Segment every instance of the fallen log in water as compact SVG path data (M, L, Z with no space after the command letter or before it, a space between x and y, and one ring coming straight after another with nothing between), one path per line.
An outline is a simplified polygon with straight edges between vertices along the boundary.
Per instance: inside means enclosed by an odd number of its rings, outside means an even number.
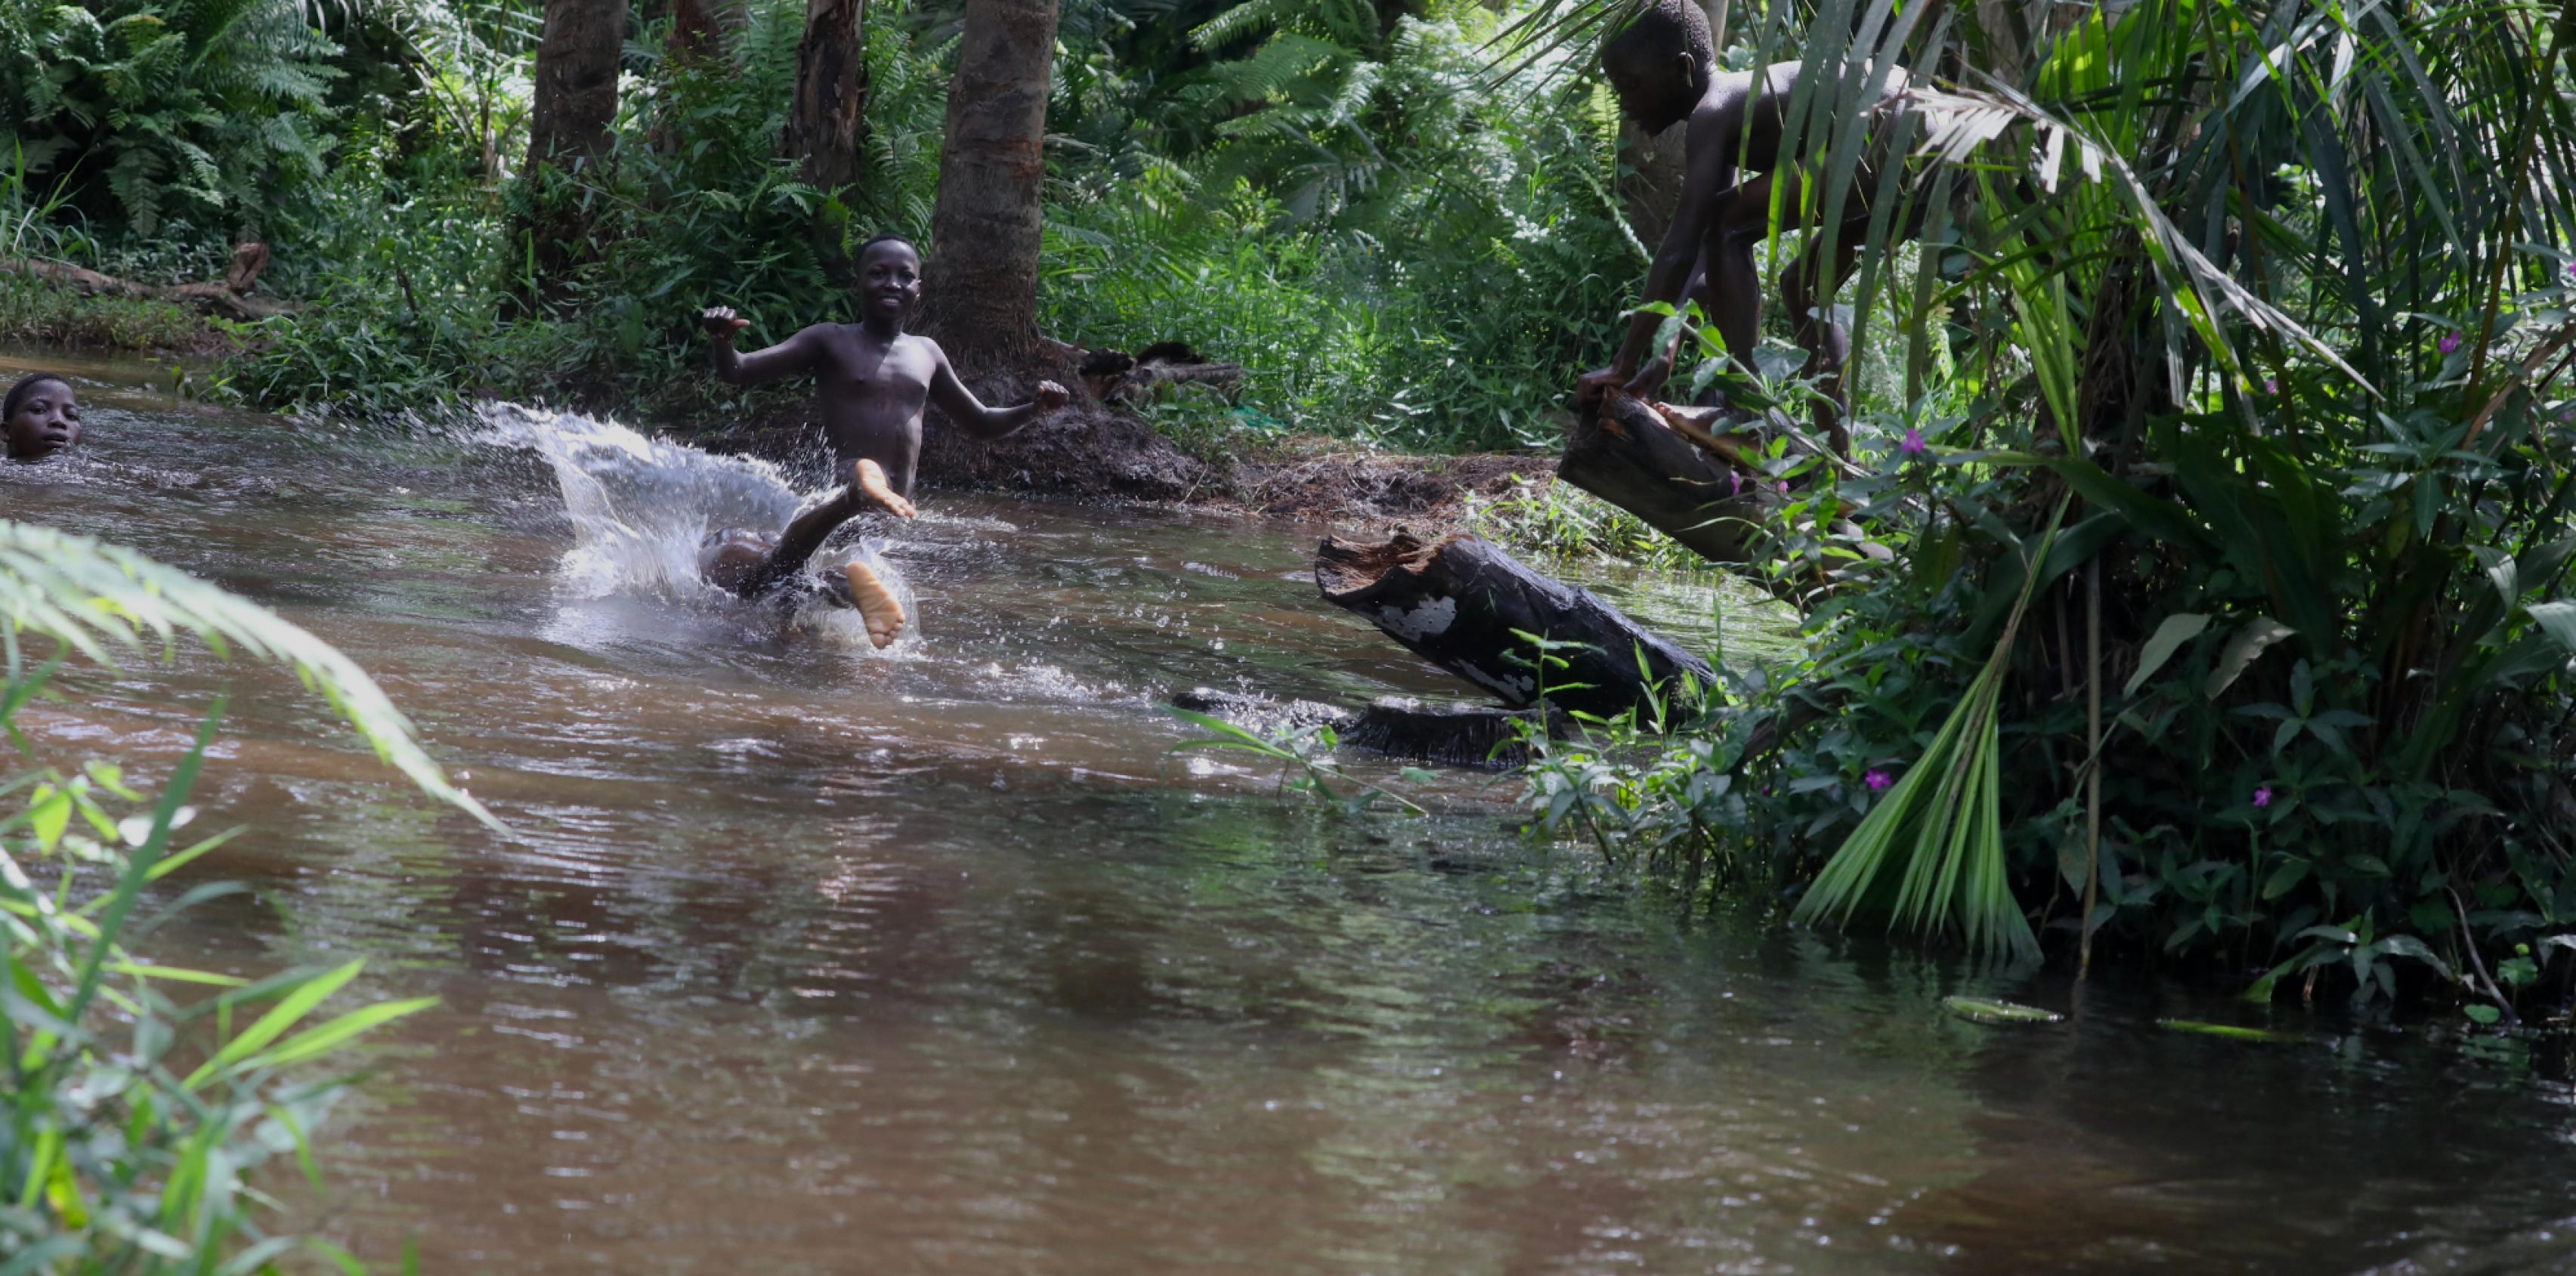
M1429 544L1398 528L1387 541L1371 544L1328 537L1319 548L1316 573L1323 598L1367 618L1409 650L1497 695L1512 709L1534 706L1541 690L1538 654L1516 631L1575 645L1552 653L1567 666L1545 670L1548 702L1557 708L1609 717L1643 703L1659 683L1667 696L1677 694L1685 672L1706 688L1714 679L1707 663L1638 625L1585 589L1563 585L1533 571L1481 537L1456 533Z
M1381 696L1357 712L1314 701L1276 699L1199 687L1172 697L1176 707L1221 718L1261 735L1274 736L1316 726L1331 727L1340 746L1379 753L1395 759L1462 767L1509 767L1523 761L1524 751L1515 744L1518 723L1534 720L1535 710L1513 710L1455 702L1430 704L1407 696Z

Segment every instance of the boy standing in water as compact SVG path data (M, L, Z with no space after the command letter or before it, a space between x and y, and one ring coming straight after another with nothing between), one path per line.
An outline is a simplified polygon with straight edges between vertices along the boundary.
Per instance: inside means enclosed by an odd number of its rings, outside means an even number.
M843 584L880 649L893 641L907 621L899 604L867 565L853 560L836 579L807 584L802 568L835 528L872 506L908 519L917 513L911 501L925 405L933 400L956 426L979 439L1001 438L1068 402L1068 391L1053 381L1040 381L1033 402L1006 408L987 408L959 379L941 348L929 338L904 332L902 324L921 294L921 262L916 247L899 236L883 235L862 245L856 271L864 318L857 324L815 324L773 347L748 354L737 353L732 340L749 323L724 306L706 310L701 320L712 339L716 374L729 384L746 385L807 373L816 376L828 442L847 476L848 487L774 536L741 528L719 529L701 547L699 566L705 578L746 598L819 588L837 599Z

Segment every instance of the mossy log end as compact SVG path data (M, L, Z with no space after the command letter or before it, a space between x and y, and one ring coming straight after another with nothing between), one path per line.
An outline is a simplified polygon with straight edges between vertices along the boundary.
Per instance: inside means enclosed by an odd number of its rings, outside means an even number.
M1624 394L1612 393L1597 410L1581 416L1571 433L1558 472L1560 478L1625 510L1710 561L1731 565L1749 561L1766 515L1763 501L1724 461L1670 426L1651 404Z
M1548 701L1557 708L1609 717L1641 704L1658 683L1673 694L1686 672L1708 687L1714 678L1707 663L1641 627L1591 593L1541 576L1483 538L1456 533L1428 543L1399 528L1386 541L1371 544L1329 537L1319 547L1316 575L1324 599L1361 615L1416 654L1492 693L1513 709L1532 707L1540 696L1536 654L1516 631L1576 645L1553 653L1568 665L1547 671Z

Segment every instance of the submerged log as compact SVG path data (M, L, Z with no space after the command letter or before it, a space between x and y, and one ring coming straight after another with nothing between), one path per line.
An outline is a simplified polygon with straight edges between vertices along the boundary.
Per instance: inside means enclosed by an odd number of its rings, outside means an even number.
M1764 502L1742 473L1721 459L1717 448L1700 446L1677 430L1649 403L1615 391L1575 424L1558 470L1558 477L1625 510L1710 561L1727 564L1748 562L1764 516Z
M1341 746L1383 754L1394 759L1460 767L1491 768L1518 765L1525 752L1515 744L1518 723L1535 720L1535 710L1510 710L1458 702L1428 703L1404 696L1381 696L1357 712L1314 701L1287 700L1199 687L1173 696L1174 706L1214 716L1264 735L1276 735L1317 726L1331 727Z
M1409 650L1497 695L1512 709L1534 706L1541 690L1537 652L1514 631L1577 645L1552 653L1568 664L1546 670L1547 701L1558 708L1609 717L1645 702L1655 685L1674 695L1685 672L1708 687L1714 678L1707 663L1641 627L1585 589L1569 587L1536 573L1481 537L1457 533L1428 544L1399 528L1387 541L1372 544L1327 537L1319 549L1316 574L1323 598L1367 618Z

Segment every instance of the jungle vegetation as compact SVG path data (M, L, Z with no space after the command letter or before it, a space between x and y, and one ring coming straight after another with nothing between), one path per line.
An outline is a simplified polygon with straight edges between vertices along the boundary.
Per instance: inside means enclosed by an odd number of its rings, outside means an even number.
M2575 5L2159 0L2068 6L1713 3L1727 66L1807 62L1791 143L1816 178L1776 208L1775 263L1852 194L1859 112L1897 65L1913 75L1914 163L1881 171L1880 219L1839 302L1855 324L1855 456L1839 466L1775 440L1759 478L1779 491L1756 574L1800 607L1806 652L1578 741L1540 742L1526 777L1535 826L1691 881L1780 892L1801 921L1898 929L2007 959L2091 960L2099 948L2366 1003L2431 989L2499 1019L2563 1000L2576 963L2551 959L2576 919L2569 841L2576 482L2569 394ZM1250 389L1208 429L1319 431L1416 450L1554 446L1574 374L1603 358L1642 267L1662 159L1619 129L1589 56L1619 4L1219 0L669 1L0 0L0 100L16 131L0 255L64 257L135 277L208 278L245 234L274 246L273 286L304 309L260 326L221 380L260 405L367 416L497 392L704 424L762 410L702 377L688 316L719 299L745 311L762 340L846 311L847 249L880 230L921 236L951 294L928 317L976 377L1025 376L1047 338L1122 348L1178 337L1250 369ZM1689 333L1692 385L1796 406L1795 355L1772 343L1745 360ZM1497 521L1640 534L1558 493L1538 493Z

